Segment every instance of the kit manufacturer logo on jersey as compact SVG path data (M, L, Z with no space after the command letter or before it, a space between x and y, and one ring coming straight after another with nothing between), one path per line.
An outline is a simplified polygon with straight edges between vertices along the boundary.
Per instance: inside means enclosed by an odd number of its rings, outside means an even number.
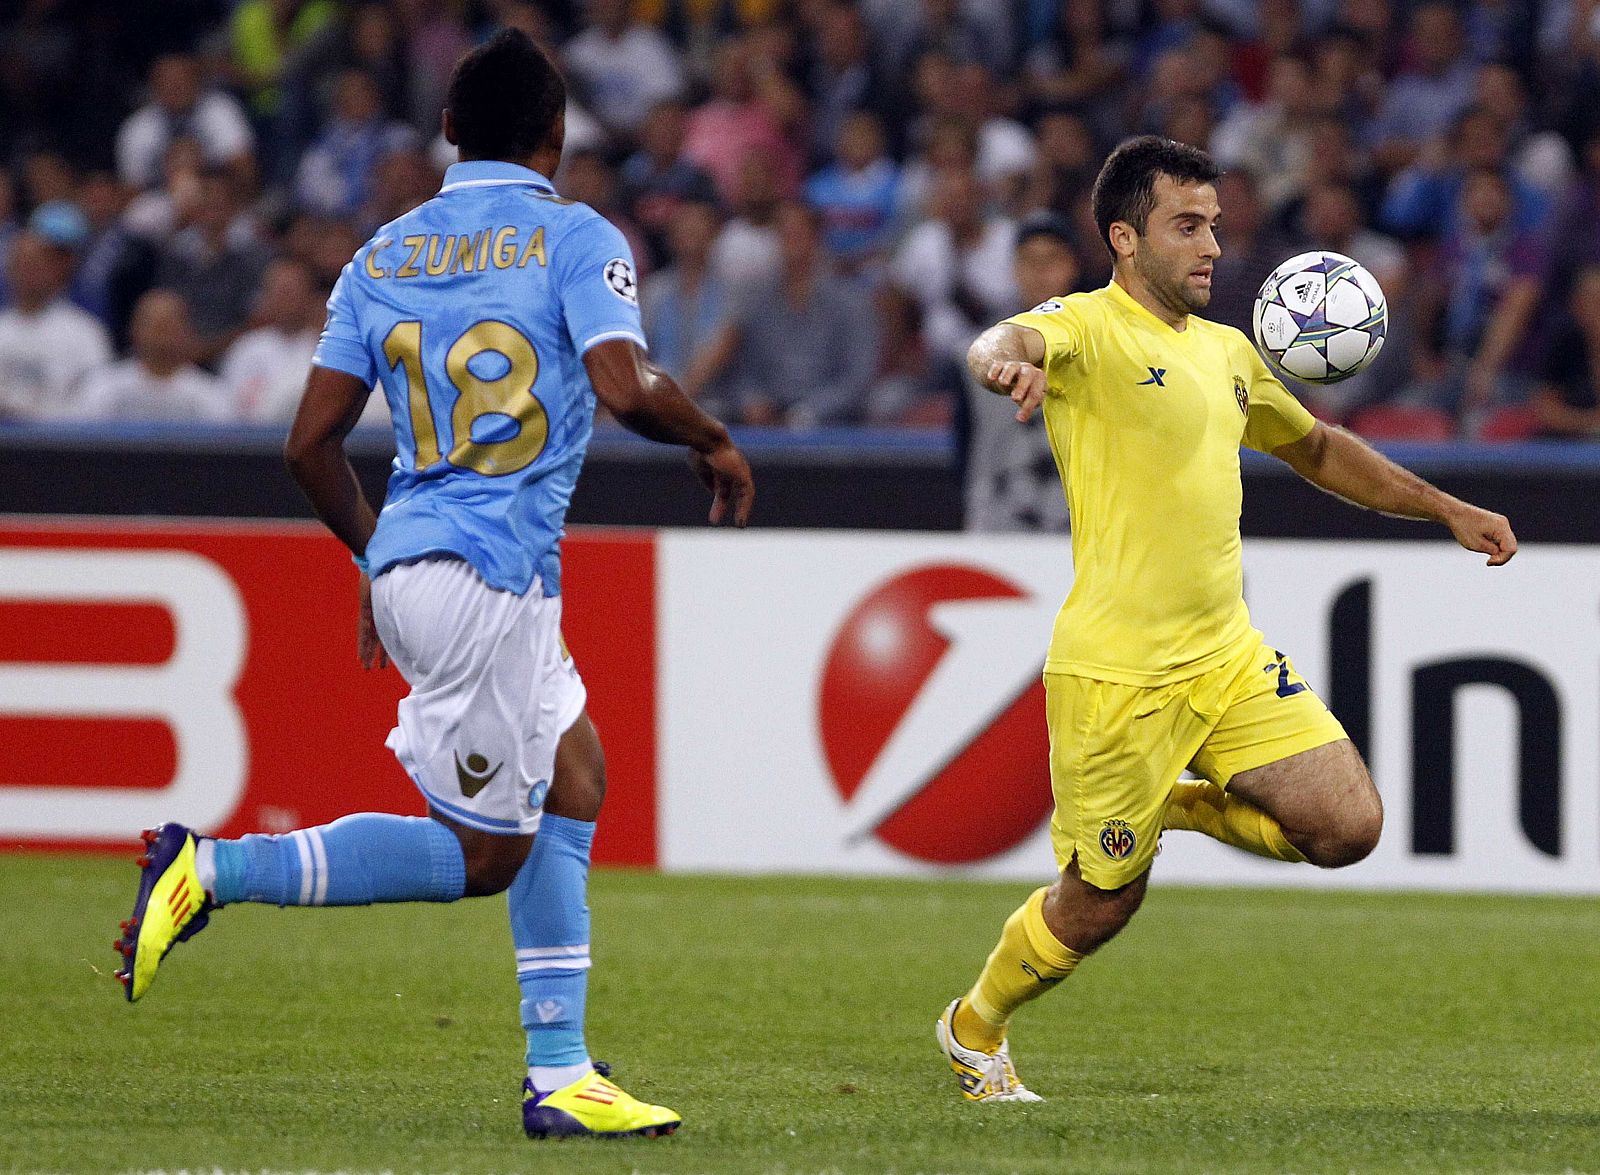
M1150 378L1139 382L1136 386L1142 386L1153 385L1164 388L1164 379L1167 369L1147 365L1147 369L1150 373Z
M618 257L609 261L604 268L604 278L609 289L617 296L631 305L637 305L637 281L632 265L628 260Z
M498 764L489 770L487 758L475 752L468 755L464 765L458 754L455 758L455 762L459 785L464 796L469 799L476 797L495 776L504 764Z

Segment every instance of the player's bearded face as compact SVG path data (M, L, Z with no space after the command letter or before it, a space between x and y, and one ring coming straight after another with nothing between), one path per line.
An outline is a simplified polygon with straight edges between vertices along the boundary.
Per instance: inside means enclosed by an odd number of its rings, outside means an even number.
M1180 184L1162 175L1156 185L1157 201L1146 222L1145 232L1139 235L1132 260L1139 275L1155 297L1175 313L1191 313L1205 309L1211 298L1212 265L1221 252L1215 230L1219 211L1215 189L1211 184Z

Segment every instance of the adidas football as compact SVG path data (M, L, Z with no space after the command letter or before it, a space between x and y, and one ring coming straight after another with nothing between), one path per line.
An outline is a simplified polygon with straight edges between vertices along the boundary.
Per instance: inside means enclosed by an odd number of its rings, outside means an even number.
M1350 377L1369 364L1383 347L1387 323L1387 303L1378 282L1367 269L1349 257L1326 251L1313 251L1294 256L1276 268L1261 287L1254 306L1253 329L1257 346L1279 372L1308 383L1331 384Z

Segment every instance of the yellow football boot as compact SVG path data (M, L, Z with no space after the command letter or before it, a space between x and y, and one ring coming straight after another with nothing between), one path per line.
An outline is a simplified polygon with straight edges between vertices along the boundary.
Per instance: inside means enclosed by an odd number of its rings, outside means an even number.
M541 1097L528 1080L524 1082L523 1116L525 1132L530 1138L643 1136L652 1138L673 1134L681 1124L680 1116L668 1108L641 1102L609 1080L610 1068L602 1062L596 1062L594 1070L578 1080Z
M207 925L209 913L216 908L202 888L195 866L196 837L188 828L173 822L142 833L145 851L136 861L141 868L140 883L132 916L121 924L122 935L114 944L125 960L124 968L116 973L131 1003L146 994L164 957L176 943L187 940Z

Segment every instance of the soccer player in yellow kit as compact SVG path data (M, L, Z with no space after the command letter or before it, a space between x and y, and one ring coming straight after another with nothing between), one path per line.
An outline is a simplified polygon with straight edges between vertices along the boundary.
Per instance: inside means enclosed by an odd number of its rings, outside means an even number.
M969 369L989 390L1011 397L1023 422L1040 407L1071 511L1075 582L1058 616L1045 667L1054 813L1050 829L1060 875L1012 914L974 986L938 1018L937 1037L967 1100L1040 1101L1018 1080L1005 1041L1014 1010L1057 984L1125 925L1140 905L1160 835L1166 829L1194 830L1263 856L1333 868L1356 863L1375 848L1382 824L1382 803L1359 754L1338 722L1285 658L1253 628L1242 596L1239 446L1271 453L1316 485L1363 507L1446 525L1461 545L1503 565L1517 550L1508 519L1449 496L1383 457L1346 431L1319 423L1288 392L1240 332L1193 316L1207 306L1218 245L1217 167L1204 151L1150 136L1125 141L1106 161L1093 187L1094 214L1115 266L1106 288L1051 300L986 330L969 349ZM1202 781L1179 782L1186 767Z

